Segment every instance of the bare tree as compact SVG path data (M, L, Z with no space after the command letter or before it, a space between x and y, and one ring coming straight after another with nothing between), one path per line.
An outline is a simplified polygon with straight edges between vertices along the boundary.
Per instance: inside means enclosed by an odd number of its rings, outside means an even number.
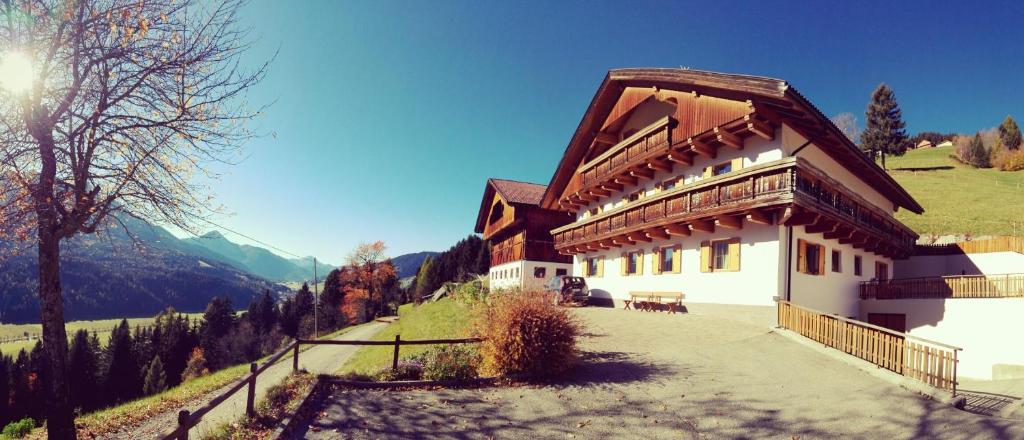
M0 238L31 242L38 248L40 304L44 343L51 370L46 404L49 438L76 438L66 372L67 344L60 277L60 241L104 229L129 216L194 231L195 222L214 211L207 189L195 177L215 177L208 167L215 162L230 162L243 141L253 136L243 124L259 113L245 102L246 92L264 77L266 63L247 70L240 63L240 56L250 47L249 31L238 27L237 15L245 0L204 1L198 0L1 0L4 16L0 25L0 56L9 61L5 75L30 75L30 86L22 90L7 83L0 99ZM12 63L29 71L11 74Z
M836 115L831 118L831 120L835 126L841 130L852 142L857 143L859 140L861 132L857 118L853 113L845 112Z

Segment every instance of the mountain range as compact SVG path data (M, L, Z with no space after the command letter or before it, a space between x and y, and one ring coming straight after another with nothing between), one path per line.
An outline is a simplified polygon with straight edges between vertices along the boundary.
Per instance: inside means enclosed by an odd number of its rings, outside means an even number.
M170 305L182 312L200 312L214 296L228 296L237 308L245 308L262 290L270 290L280 297L290 290L285 284L293 285L312 278L312 258L288 259L260 247L234 243L217 232L209 232L199 237L179 239L164 228L135 220L123 221L127 229L116 229L101 235L78 236L62 243L62 282L64 290L66 320L75 320L151 316ZM0 260L0 323L38 322L37 268L35 251L31 249ZM393 261L400 277L414 275L430 251L395 257ZM335 267L318 261L317 274L321 280ZM13 246L0 241L0 248Z

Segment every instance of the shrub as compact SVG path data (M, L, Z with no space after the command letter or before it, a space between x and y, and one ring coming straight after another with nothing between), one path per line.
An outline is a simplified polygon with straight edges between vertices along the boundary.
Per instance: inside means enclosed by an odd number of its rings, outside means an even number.
M458 285L455 289L453 294L453 299L468 305L474 305L487 300L487 290L485 289L480 281L471 281Z
M550 299L542 292L510 292L505 294L493 296L491 304L478 309L473 328L478 336L486 340L480 345L481 362L480 371L486 375L522 374L534 378L547 378L559 376L570 369L576 358L576 340L581 328L578 322L567 309L552 305Z
M992 165L1003 171L1017 171L1024 170L1024 150L1013 150L1002 148L998 152L993 154Z
M451 345L432 349L418 356L423 362L423 380L466 380L478 378L478 368L480 364L480 355L478 350L474 347L463 345Z
M419 380L423 377L424 367L422 363L417 360L403 360L398 363L397 368L393 369L389 367L377 373L376 379L380 381L398 381Z
M24 418L16 422L12 422L3 428L2 434L6 438L22 438L27 436L35 427L34 421L30 418Z

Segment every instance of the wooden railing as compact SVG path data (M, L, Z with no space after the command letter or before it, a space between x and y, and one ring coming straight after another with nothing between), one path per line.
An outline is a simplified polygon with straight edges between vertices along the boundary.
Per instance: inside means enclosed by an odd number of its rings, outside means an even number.
M1009 236L1002 236L989 239L974 240L955 243L936 245L916 245L914 256L937 255L949 255L982 253L1003 252L1015 252L1024 254L1024 238Z
M956 396L958 353L961 348L894 331L863 322L827 314L798 306L786 301L778 301L778 325L817 342L872 363L878 366L938 388L949 390Z
M604 181L608 178L619 174L641 162L664 153L669 149L671 129L675 121L670 117L666 116L613 146L597 157L581 166L582 180L585 188Z
M420 340L401 340L400 335L396 335L394 341L344 340L317 340L301 339L293 342L284 349L272 356L260 366L253 362L250 366L251 372L205 405L194 412L183 410L179 411L175 428L157 437L163 440L189 440L189 430L199 424L204 416L244 387L248 390L247 397L246 414L249 418L255 415L255 388L258 375L277 362L291 351L293 352L293 372L299 372L300 345L345 345L368 346L394 346L392 369L397 369L401 345L445 345L475 343L483 342L478 338Z
M947 298L1013 298L1024 297L1024 274L1016 274L988 275L973 275L915 278L862 282L860 288L860 299L924 299Z
M799 198L804 204L847 221L861 230L873 233L887 243L896 244L909 255L916 237L913 232L856 195L846 190L839 184L801 158L787 158L781 160L751 167L685 185L595 216L552 230L556 248L560 250L573 246L582 245L636 231L688 220L764 206L788 204Z

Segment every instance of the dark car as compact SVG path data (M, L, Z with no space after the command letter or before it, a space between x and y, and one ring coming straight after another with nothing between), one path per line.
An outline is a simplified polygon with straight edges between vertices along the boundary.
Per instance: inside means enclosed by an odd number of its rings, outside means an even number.
M565 275L558 275L551 278L546 282L544 291L553 295L553 301L557 304L572 302L578 303L586 305L589 299L589 290L584 279L585 278Z

